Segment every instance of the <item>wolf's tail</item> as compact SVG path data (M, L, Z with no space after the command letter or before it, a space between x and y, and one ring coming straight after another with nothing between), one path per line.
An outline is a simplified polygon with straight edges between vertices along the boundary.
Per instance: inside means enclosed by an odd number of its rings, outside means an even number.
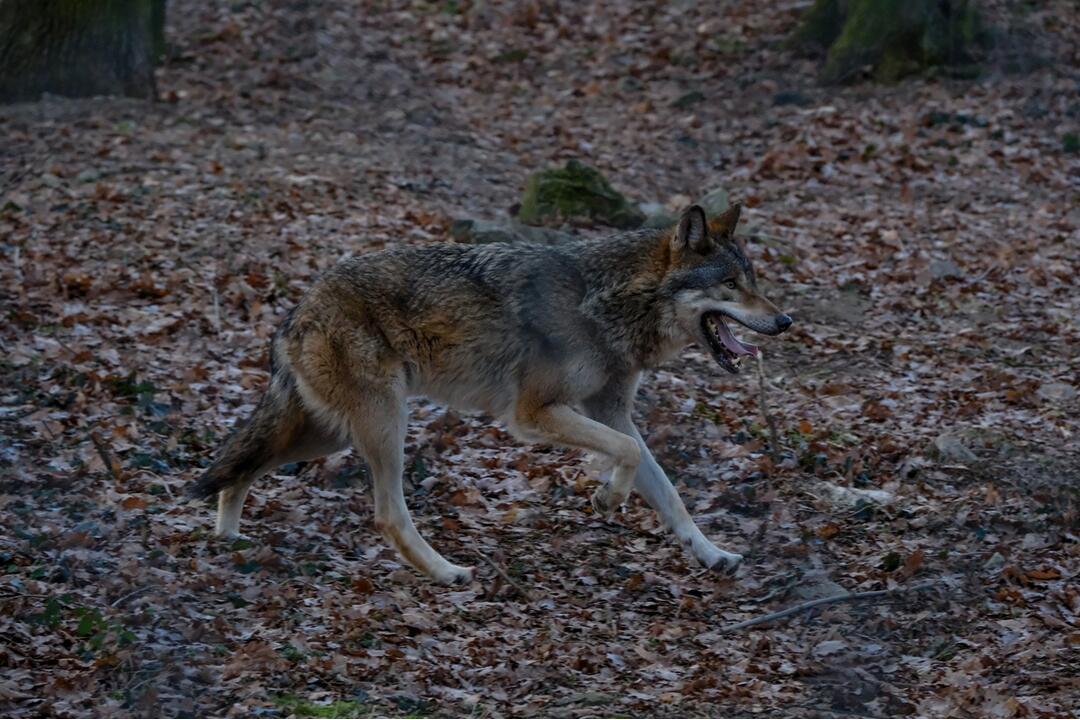
M274 377L266 393L250 417L227 438L214 461L199 478L186 488L186 493L189 498L203 499L211 497L223 489L249 481L270 470L274 464L275 449L281 447L283 433L288 433L290 429L289 414L298 411L299 398L290 397L297 392L291 377Z

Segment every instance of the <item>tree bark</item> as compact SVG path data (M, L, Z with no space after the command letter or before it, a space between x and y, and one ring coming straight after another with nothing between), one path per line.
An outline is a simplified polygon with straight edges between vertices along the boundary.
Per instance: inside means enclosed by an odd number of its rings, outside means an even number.
M880 80L891 81L932 66L972 67L989 37L974 0L816 0L796 34L796 44L826 52L826 59L822 75L825 82L847 82L858 78L867 68Z
M164 0L0 0L0 102L36 100L45 92L72 97L100 95L122 95L152 99L157 97L153 68L163 53Z

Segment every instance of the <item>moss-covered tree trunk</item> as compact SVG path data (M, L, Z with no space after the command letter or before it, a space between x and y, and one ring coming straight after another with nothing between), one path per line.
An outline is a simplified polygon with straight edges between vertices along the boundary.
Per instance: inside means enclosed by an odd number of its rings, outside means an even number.
M44 92L68 96L123 95L145 98L157 97L153 69L163 50L164 0L0 0L0 102L35 100Z
M868 68L877 79L890 81L933 66L971 67L979 59L980 51L987 43L988 35L978 10L977 0L817 0L806 16L796 35L796 44L824 52L826 56L822 78L827 82L846 82L859 78Z

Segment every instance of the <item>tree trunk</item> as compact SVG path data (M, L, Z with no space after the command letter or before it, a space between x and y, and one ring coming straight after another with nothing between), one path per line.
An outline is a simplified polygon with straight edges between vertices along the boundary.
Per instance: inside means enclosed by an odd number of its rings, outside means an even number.
M163 52L164 0L0 0L0 102L37 100L43 92L73 97L100 95L124 95L151 99L157 97L153 69Z
M804 19L795 39L798 44L827 52L822 78L827 82L847 82L858 78L867 68L880 80L891 81L932 66L972 67L990 38L974 0L817 0Z

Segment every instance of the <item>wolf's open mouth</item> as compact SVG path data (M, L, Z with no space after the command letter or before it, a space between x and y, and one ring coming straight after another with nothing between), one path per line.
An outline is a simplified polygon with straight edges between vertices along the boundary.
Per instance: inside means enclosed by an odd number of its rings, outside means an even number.
M717 312L709 312L702 315L701 324L702 330L708 342L713 356L722 367L732 373L738 373L742 356L758 356L759 348L753 344L745 343L736 338L728 327L722 314Z

